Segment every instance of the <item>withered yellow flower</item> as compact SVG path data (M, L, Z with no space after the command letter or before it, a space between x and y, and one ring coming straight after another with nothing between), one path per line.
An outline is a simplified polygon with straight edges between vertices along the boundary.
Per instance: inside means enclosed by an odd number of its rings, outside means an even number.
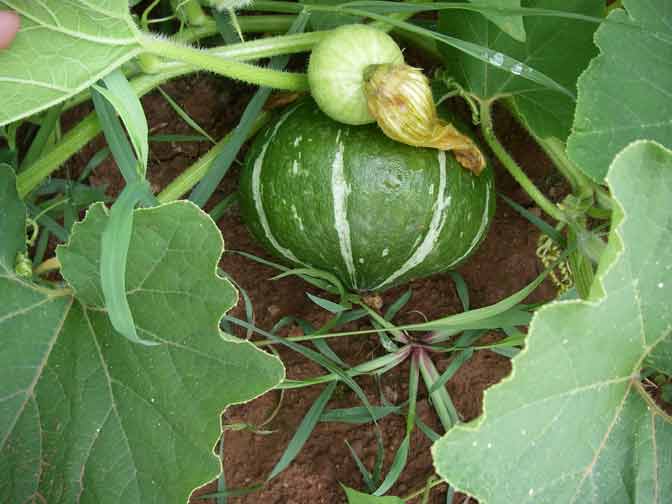
M428 79L420 69L404 64L382 64L369 67L365 73L365 93L370 113L387 136L401 143L421 147L428 147L453 152L456 158L461 165L477 174L481 172L485 166L485 158L471 138L461 134L453 125L439 119Z

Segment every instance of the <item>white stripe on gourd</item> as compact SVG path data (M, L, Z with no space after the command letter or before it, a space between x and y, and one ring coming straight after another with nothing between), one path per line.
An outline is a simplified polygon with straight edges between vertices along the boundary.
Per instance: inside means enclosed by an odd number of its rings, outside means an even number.
M349 222L347 216L347 201L351 190L345 178L344 167L344 147L340 140L340 129L336 135L337 151L332 166L331 187L332 191L334 215L334 224L339 240L339 245L341 256L344 262L353 287L356 288L356 272L353 257Z
M447 215L446 208L450 205L451 199L450 195L446 200L445 195L447 182L446 167L446 156L444 151L438 151L439 169L439 186L437 196L433 208L433 213L427 233L422 241L409 258L402 266L381 283L374 288L374 291L392 282L422 263L428 256L434 248L446 221Z
M485 207L483 212L482 221L478 231L475 236L471 244L465 253L461 256L452 262L445 268L446 270L453 266L457 264L470 254L475 248L478 244L481 239L489 221L489 210L490 192L491 184L487 182L486 186L485 201Z
M266 151L269 145L273 140L279 128L297 107L291 109L282 117L278 121L255 161L253 166L252 181L252 193L256 211L259 217L259 221L269 242L278 251L288 260L305 264L301 261L288 249L280 245L272 233L263 205L261 190L261 174Z

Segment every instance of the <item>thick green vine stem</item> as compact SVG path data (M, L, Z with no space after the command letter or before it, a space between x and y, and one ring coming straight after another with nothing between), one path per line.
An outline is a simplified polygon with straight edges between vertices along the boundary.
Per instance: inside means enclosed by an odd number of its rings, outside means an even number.
M492 118L492 106L494 101L482 101L480 109L481 130L484 137L489 146L503 165L509 172L514 179L518 182L538 206L551 217L564 223L566 219L562 211L545 196L534 184L510 155L499 141L495 133Z
M594 194L599 204L604 208L611 209L611 199L605 189L588 178L567 156L565 143L559 139L554 137L544 138L538 136L529 126L518 110L514 102L510 99L506 99L504 103L509 111L526 130L554 164L557 170L565 177L572 187L573 194L579 197L588 197Z
M53 148L24 170L20 172L17 178L17 188L19 195L23 198L46 178L63 164L68 159L82 148L97 135L101 132L100 123L96 114L92 112L75 126L69 130ZM132 80L131 85L138 96L142 96L167 80L188 73L181 70L163 73L159 75L145 75Z
M18 193L24 197L100 132L100 125L95 113L91 113L65 134L59 142L50 151L20 173L17 179ZM250 60L284 54L296 53L310 50L327 32L312 32L309 33L266 38L238 44L209 49L215 57L241 60ZM137 95L142 96L168 80L198 71L198 67L183 62L169 61L161 63L159 73L139 76L131 80L131 84ZM81 103L87 95L72 100L74 104Z
M141 46L148 52L169 59L181 61L205 70L220 74L224 76L257 85L292 91L303 91L308 89L308 82L305 74L284 72L256 66L229 59L224 59L211 53L163 39L147 35L140 38Z
M205 52L221 58L239 61L247 61L276 56L300 53L309 51L330 31L318 31L298 34L261 38L242 43L232 44L205 49ZM159 58L153 54L145 53L140 57L147 56L156 61L152 65L150 78L156 82L155 87L173 78L199 71L198 67L182 61L170 61ZM67 102L65 111L90 99L90 93L86 90ZM144 77L136 74L131 84ZM134 74L126 74L129 80Z
M287 32L296 16L292 15L261 15L259 16L239 16L238 21L243 32L265 32L276 33ZM186 43L210 36L216 35L218 31L215 20L208 16L202 25L186 28L173 36L173 40L180 42Z

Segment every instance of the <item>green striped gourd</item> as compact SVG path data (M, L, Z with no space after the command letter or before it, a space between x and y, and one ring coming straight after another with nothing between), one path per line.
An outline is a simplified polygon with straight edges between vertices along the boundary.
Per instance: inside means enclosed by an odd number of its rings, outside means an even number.
M492 170L488 166L479 177L460 167L450 153L400 144L386 137L375 125L349 126L334 121L321 112L313 101L305 100L289 108L255 140L246 159L240 186L242 215L251 232L276 256L293 265L321 269L335 274L352 290L380 290L409 280L454 268L475 251L487 232L495 207Z

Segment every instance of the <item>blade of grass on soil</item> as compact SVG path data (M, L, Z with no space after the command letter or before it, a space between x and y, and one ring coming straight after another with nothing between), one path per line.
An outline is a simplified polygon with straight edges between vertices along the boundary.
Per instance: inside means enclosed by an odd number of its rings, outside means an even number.
M166 93L161 87L156 88L164 98L169 105L182 120L194 130L202 135L202 136L207 138L211 143L216 144L215 140L198 124L178 103L173 100L171 96Z
M286 469L298 454L310 436L321 416L336 387L337 382L332 382L322 391L302 420L288 446L272 470L267 479L269 481Z
M393 462L385 478L373 495L379 496L383 495L395 484L402 472L406 464L410 447L411 435L415 425L416 408L419 377L419 362L417 354L413 354L411 361L411 366L409 378L409 401L406 425L406 430L404 438L394 457Z

